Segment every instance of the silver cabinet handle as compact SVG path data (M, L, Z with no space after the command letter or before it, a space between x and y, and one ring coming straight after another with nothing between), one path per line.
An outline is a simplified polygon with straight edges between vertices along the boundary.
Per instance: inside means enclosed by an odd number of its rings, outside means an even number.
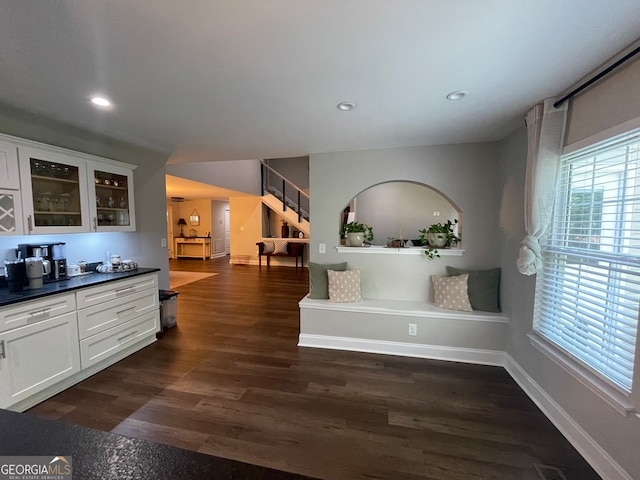
M31 232L33 230L33 226L32 217L30 214L27 218L28 231Z
M49 314L51 310L51 307L47 307L39 311L31 312L29 312L29 319L28 321L38 320L40 319L49 317Z
M2 359L6 358L5 343L4 339L3 341L2 339L0 342L0 359Z
M114 294L119 295L128 294L136 291L135 287L131 286L130 287L126 287L121 289L116 290Z
M134 306L129 308L116 312L116 315L119 316L125 313L130 312L135 312L136 308L136 306Z
M128 334L118 338L119 343L120 342L125 339L134 335L137 334L137 331L134 331Z
M97 217L94 217L93 220L94 227L94 231L97 231L98 226L97 221Z

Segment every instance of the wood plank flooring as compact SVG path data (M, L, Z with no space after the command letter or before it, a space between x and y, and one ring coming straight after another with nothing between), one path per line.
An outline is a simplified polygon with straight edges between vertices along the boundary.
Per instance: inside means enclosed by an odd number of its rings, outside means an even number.
M178 288L178 324L154 344L31 409L30 413L223 457L325 479L461 480L474 479L540 480L533 463L559 465L569 480L600 479L502 368L379 355L296 347L299 324L297 303L308 291L307 269L229 265L226 258L207 261L188 259L170 261L172 269L215 273L219 274Z

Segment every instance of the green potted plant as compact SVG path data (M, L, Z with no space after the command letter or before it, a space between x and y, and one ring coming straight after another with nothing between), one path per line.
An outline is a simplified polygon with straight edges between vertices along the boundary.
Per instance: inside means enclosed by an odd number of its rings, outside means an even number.
M460 236L455 235L454 231L455 225L459 224L457 218L454 221L448 220L444 223L435 223L431 225L426 229L419 230L421 242L428 245L428 246L424 253L431 259L436 257L440 257L436 248L449 248L452 244L456 244L461 240Z
M367 225L353 221L346 224L345 225L343 230L347 240L349 246L359 247L363 245L365 241L370 243L374 238L372 229L373 228Z

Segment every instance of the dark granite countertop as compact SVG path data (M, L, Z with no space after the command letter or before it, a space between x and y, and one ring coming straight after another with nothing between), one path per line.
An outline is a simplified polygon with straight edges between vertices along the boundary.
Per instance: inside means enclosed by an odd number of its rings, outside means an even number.
M162 479L180 480L193 479L239 480L313 480L308 477L212 456L111 433L104 432L59 421L43 419L29 414L12 412L0 409L0 456L72 456L73 479L131 480Z
M27 287L21 292L10 293L6 287L0 289L0 307L26 301L34 300L43 297L72 291L109 282L120 280L159 271L159 268L140 268L130 271L111 273L105 273L93 272L89 274L72 277L67 279L44 284L42 288L31 290Z

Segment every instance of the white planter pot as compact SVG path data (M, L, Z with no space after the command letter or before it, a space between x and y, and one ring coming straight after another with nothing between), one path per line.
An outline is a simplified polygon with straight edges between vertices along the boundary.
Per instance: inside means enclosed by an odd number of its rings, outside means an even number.
M351 232L347 233L347 240L348 246L357 247L361 247L363 244L365 239L364 236L364 232Z
M446 245L447 241L447 234L443 233L427 233L427 240L430 246L435 247L443 247Z

